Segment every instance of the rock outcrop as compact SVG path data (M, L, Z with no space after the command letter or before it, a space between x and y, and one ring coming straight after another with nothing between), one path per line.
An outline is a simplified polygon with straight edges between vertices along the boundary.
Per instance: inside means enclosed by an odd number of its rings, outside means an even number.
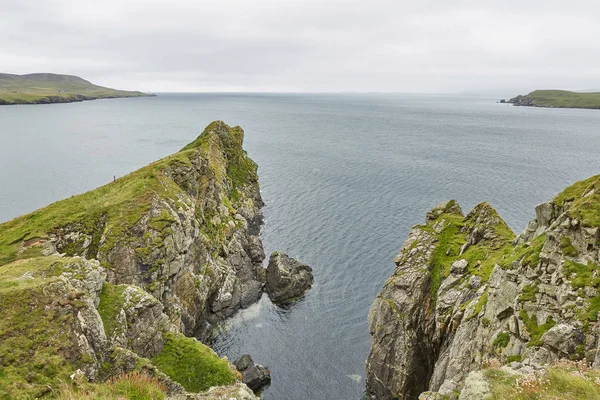
M600 176L572 185L552 200L536 208L536 218L517 238L488 203L480 203L465 217L456 202L443 203L428 213L425 224L413 227L395 260L396 269L369 310L369 325L373 341L367 364L367 393L373 399L415 399L420 396L453 396L462 391L470 372L480 370L492 360L510 363L516 360L527 366L547 365L560 359L583 360L598 367L599 362L596 357L600 333L596 324L600 310L599 279ZM480 390L469 386L469 391Z
M266 284L265 289L271 300L275 303L283 304L291 302L303 295L306 291L312 287L313 281L312 269L307 265L300 262L280 252L274 252L270 257L266 275Z
M238 380L242 398L248 398L239 374L228 362L217 357L211 349L189 336L208 339L214 325L261 298L265 283L264 254L259 237L262 204L257 179L257 166L247 156L242 148L243 130L218 121L210 124L198 138L179 152L93 191L55 203L45 208L0 225L0 395L11 398L43 396L73 375L91 382L100 382L123 373L142 370L163 380L169 394L191 398L213 386L228 386L214 391L235 399L233 386Z
M262 365L255 364L251 356L247 354L244 354L233 363L237 369L242 375L242 382L255 392L260 390L271 383L271 378L270 371Z

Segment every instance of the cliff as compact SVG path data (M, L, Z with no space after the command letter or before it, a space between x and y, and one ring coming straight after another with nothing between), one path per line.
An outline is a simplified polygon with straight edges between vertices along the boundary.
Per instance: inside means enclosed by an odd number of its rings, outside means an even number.
M185 336L208 338L215 324L259 299L266 281L266 272L261 264L265 256L259 238L261 200L257 178L257 167L242 149L243 130L218 121L210 124L198 138L179 152L93 191L67 199L0 225L0 398L14 398L47 396L71 389L69 382L103 382L112 377L113 381L99 386L79 385L74 390L91 392L90 398L122 375L126 385L131 384L128 373L141 371L155 379L161 393L180 398L254 398L235 369L199 341ZM205 397L191 394L205 391L214 386L221 386Z
M395 260L396 269L369 310L369 325L373 341L367 364L367 393L373 399L415 399L423 392L423 399L458 398L463 399L498 398L498 376L505 373L503 392L506 399L507 382L514 383L530 372L559 371L553 366L560 360L578 361L586 367L600 365L600 357L596 357L600 333L597 324L600 308L599 279L600 175L572 185L551 201L536 207L536 217L518 238L488 203L479 204L465 216L455 200L441 204L428 213L424 224L413 227ZM476 381L487 389L474 395L472 381ZM499 373L485 367L506 364ZM592 378L586 378L596 393L600 395Z
M560 90L536 90L526 95L519 95L507 101L516 106L546 107L555 108L573 108L596 109L600 109L600 93L582 93Z
M42 104L75 102L108 98L139 97L155 96L137 91L130 91L118 90L95 85L88 81L76 76L46 73L39 73L23 75L4 74L0 73L0 105L23 104Z

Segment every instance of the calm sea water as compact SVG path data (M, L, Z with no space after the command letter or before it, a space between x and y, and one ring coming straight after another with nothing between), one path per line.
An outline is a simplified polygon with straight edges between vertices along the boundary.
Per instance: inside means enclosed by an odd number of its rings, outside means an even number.
M534 205L548 199L574 181L600 173L600 111L522 108L497 104L490 98L404 95L330 95L168 94L154 98L124 99L54 105L0 107L0 222L58 200L91 189L176 151L195 138L210 121L217 119L245 128L247 153L258 163L263 196L266 203L263 241L267 252L282 250L313 266L316 284L303 300L283 310L272 305L266 298L230 321L214 345L218 352L231 358L250 352L256 361L271 368L274 384L264 392L265 399L364 399L365 362L370 344L367 323L368 308L393 268L393 259L411 226L422 221L427 210L441 200L456 198L466 212L480 201L490 201L515 231L521 231L534 214Z

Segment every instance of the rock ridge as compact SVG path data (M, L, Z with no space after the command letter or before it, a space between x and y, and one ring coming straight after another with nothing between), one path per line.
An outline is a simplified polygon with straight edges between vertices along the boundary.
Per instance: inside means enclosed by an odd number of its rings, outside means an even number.
M455 201L440 204L427 213L425 224L413 227L395 260L396 268L371 306L368 320L373 343L367 362L367 395L374 399L416 399L424 391L429 396L459 396L469 372L482 370L495 359L508 364L515 361L537 368L557 362L562 359L577 360L598 367L600 362L596 356L599 344L598 315L600 308L599 250L600 204L600 175L572 185L549 202L536 206L536 217L519 236L515 236L495 210L487 203L481 203L465 216Z

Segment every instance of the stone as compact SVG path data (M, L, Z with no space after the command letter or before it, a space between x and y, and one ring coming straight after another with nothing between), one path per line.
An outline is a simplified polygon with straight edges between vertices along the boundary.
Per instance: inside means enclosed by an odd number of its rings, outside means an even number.
M465 380L464 386L459 396L459 400L484 400L492 398L491 390L488 383L483 375L480 371L474 371L469 374Z
M265 289L273 303L280 303L284 304L295 300L303 295L306 291L312 287L313 281L312 269L307 265L300 262L280 252L274 252L270 257L269 263L267 269L266 284Z
M450 269L451 273L461 275L459 274L463 274L466 271L468 264L467 260L463 259L462 259L452 263Z
M255 392L260 390L271 383L271 378L270 371L261 365L255 363L249 354L243 355L234 362L235 366L242 375L242 382Z
M544 346L553 351L558 352L563 356L568 357L577 353L578 347L583 345L585 338L584 333L580 330L575 328L571 325L565 323L561 323L551 328L545 333L542 335L541 340Z

